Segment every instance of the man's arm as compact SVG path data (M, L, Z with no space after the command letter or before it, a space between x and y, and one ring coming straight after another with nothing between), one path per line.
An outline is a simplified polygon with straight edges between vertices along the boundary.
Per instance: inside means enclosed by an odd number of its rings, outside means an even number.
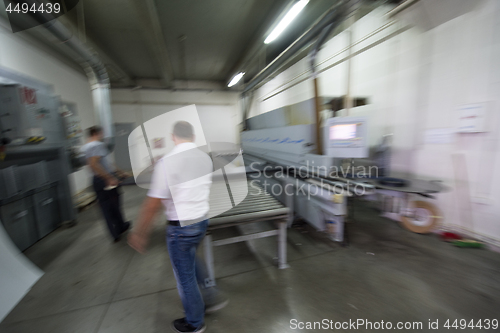
M88 163L90 167L94 173L95 174L102 178L106 181L107 185L115 186L118 185L118 181L113 175L109 173L103 168L101 163L100 161L101 157L99 156L93 156L88 159Z
M141 253L145 253L145 251L154 218L161 207L162 203L160 198L146 197L142 205L141 209L140 218L133 230L129 235L128 242L131 247L137 251Z

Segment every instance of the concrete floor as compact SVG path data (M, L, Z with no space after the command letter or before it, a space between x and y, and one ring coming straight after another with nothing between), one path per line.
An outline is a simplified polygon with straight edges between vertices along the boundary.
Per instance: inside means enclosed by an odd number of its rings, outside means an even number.
M428 321L439 319L439 331L445 331L442 326L447 319L500 319L500 254L484 250L456 248L440 241L433 235L417 235L404 230L396 223L380 217L364 202L356 204L356 223L350 225L351 246L343 249L306 226L290 228L288 238L289 269L279 270L272 264L277 251L275 238L258 239L249 244L241 243L214 248L218 285L230 296L230 304L225 309L206 317L207 332L312 332L321 330L291 330L290 321L314 322L326 319L342 322L363 319L373 322L424 322L422 332L428 331ZM61 228L26 251L26 255L46 273L27 295L0 325L0 333L127 332L140 333L170 332L170 322L183 315L164 241L163 222L159 219L147 255L140 255L129 248L124 240L116 244L112 243L106 231L97 204L79 214L79 224L72 228ZM135 187L126 187L124 195L124 209L128 219L135 221L145 190ZM214 238L222 237L224 233L237 234L237 229L215 232ZM459 332L478 332L468 328ZM358 331L370 331L362 326Z

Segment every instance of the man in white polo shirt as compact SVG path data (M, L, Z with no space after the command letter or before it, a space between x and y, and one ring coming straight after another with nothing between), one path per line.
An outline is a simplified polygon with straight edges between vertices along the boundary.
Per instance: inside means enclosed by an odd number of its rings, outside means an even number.
M129 237L129 244L140 253L144 253L154 216L163 204L168 222L167 233L167 243L169 254L177 282L178 291L182 301L186 317L173 321L173 329L177 332L204 332L206 328L204 321L205 312L214 311L221 308L227 304L227 300L221 301L217 291L214 287L205 285L206 275L203 262L196 258L196 249L204 237L208 226L209 197L212 180L213 165L210 157L199 149L194 142L194 132L191 124L184 121L179 121L174 126L172 137L175 147L170 153L158 161L155 166L148 196L144 202L138 223Z

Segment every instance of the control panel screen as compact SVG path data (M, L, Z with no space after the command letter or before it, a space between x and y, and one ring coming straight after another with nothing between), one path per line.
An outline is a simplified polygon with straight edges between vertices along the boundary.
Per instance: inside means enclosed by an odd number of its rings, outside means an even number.
M356 136L357 124L338 124L340 125L335 125L330 127L330 140L348 140L356 138Z
M367 118L356 116L354 117L332 117L327 120L327 126L324 127L323 138L326 155L336 158L366 158L368 155L367 132Z

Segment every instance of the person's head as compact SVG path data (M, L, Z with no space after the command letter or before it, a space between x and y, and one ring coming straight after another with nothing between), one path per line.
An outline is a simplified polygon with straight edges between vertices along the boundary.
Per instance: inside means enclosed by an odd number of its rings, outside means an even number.
M189 142L193 142L195 137L194 134L193 126L188 122L184 121L178 121L174 126L173 128L172 139L173 140L175 145L177 145L181 143Z
M87 133L90 139L93 140L97 140L101 141L103 138L103 132L101 127L99 126L93 126L87 129Z

